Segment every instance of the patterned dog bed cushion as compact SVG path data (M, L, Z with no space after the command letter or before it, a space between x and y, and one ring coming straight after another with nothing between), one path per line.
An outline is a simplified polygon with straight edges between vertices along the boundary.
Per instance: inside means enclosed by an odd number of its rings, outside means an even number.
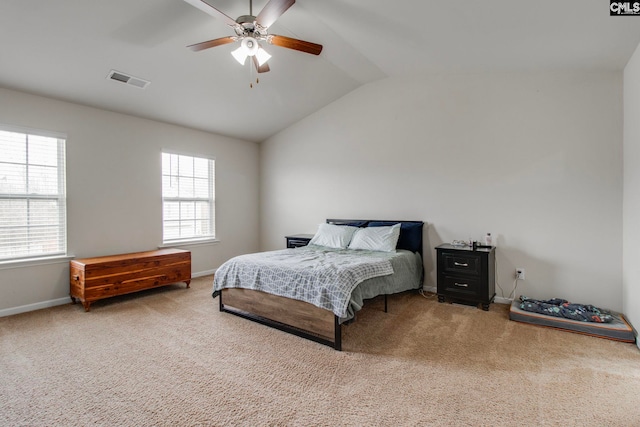
M624 318L622 314L612 312L613 321L609 323L595 323L550 316L520 309L520 301L514 300L511 305L509 315L510 320L542 326L551 327L572 332L603 338L631 343L635 342L635 336L632 328Z

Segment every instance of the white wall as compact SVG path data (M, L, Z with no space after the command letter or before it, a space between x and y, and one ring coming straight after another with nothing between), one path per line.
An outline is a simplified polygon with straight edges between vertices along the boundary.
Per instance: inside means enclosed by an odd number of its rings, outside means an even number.
M622 72L427 75L409 79L389 79L365 85L261 144L261 228L261 250L283 247L285 234L311 232L327 217L422 220L430 224L425 234L426 287L435 287L435 245L455 239L479 238L489 231L497 238L498 281L506 297L511 292L515 267L526 269L526 281L519 284L517 293L539 298L559 297L618 310L622 309Z
M623 310L631 322L637 329L640 325L640 45L624 69L624 194L623 217Z
M210 271L232 256L258 250L258 186L259 152L257 144L148 120L0 88L0 123L67 133L68 252L78 258L156 249L162 241L161 149L169 149L204 156L214 156L216 160L216 222L218 243L184 248L192 251L192 273ZM69 293L68 265L67 261L61 263L17 268L0 267L0 311L33 305L37 307L45 302L67 297Z

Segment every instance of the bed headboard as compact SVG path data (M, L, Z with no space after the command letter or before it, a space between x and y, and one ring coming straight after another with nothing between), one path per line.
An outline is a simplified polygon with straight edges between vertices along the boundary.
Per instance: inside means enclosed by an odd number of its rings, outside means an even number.
M400 223L401 228L397 246L398 249L404 249L419 253L424 263L423 246L423 231L424 221L409 221L387 220L375 220L353 219L326 219L327 223L338 225L346 225L358 227L381 226L389 226Z

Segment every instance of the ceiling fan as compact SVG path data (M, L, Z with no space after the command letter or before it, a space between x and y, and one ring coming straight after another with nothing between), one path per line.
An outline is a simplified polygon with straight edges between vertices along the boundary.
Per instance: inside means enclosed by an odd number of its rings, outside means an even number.
M257 16L253 16L252 0L250 0L250 5L249 15L242 15L235 20L211 5L208 0L184 0L184 1L213 16L221 19L234 30L236 35L215 39L187 46L194 51L198 51L239 41L241 42L240 47L231 53L240 64L244 65L247 57L251 57L258 74L270 71L267 61L271 56L262 47L260 41L270 44L311 54L317 55L321 53L323 46L318 44L283 36L268 33L268 28L287 10L294 4L296 0L270 0Z

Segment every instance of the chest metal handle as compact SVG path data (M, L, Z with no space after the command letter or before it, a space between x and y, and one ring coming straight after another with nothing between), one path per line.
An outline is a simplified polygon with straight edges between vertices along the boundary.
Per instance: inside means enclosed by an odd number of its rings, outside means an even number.
M455 266L468 267L468 263L459 263L454 261L454 264Z
M455 282L454 284L455 286L467 288L469 285L465 283L459 283Z

